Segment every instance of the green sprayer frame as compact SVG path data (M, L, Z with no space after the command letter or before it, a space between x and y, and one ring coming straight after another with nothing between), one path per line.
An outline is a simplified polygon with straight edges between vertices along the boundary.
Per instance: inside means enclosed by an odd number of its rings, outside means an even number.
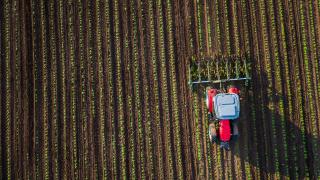
M249 77L249 74L247 66L247 58L245 57L240 57L241 58L243 62L243 66L245 77L240 77L239 66L239 57L237 56L234 55L230 56L225 56L217 57L214 59L210 57L208 58L202 58L207 61L207 80L202 80L201 73L201 64L200 66L201 61L199 60L198 59L197 66L198 66L197 71L198 71L197 75L198 79L197 81L193 81L191 74L191 65L190 61L188 64L189 76L189 80L188 84L192 85L191 86L191 89L193 89L193 84L214 83L221 83L229 81L234 81L245 80L245 85L248 86L249 84L249 79L250 81L251 77ZM234 59L235 59L234 63L235 67L234 66L236 74L235 72L236 77L230 77L229 68L229 60L233 58ZM210 67L210 62L214 62L216 66L216 71L215 76L218 78L213 80L211 76ZM221 64L220 59L224 60L225 64L225 73L227 78L225 79L221 79L221 69L224 67L219 65Z

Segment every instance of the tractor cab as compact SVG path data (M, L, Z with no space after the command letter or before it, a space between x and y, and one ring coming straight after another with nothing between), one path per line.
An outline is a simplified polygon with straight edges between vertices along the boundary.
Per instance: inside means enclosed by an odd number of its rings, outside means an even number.
M233 120L239 117L240 109L239 95L233 93L229 94L220 93L222 94L217 94L213 99L214 106L216 117L219 119L228 119Z

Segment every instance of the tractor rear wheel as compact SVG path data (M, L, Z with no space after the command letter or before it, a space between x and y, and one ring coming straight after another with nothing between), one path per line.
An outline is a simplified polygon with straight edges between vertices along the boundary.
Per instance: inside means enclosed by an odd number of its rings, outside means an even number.
M232 125L232 135L231 140L234 142L236 142L238 139L239 134L238 129L238 127L236 123L234 123L236 122L232 123L231 127Z
M213 124L212 122L209 126L209 138L211 143L215 143L217 138L217 134L215 126L214 122Z

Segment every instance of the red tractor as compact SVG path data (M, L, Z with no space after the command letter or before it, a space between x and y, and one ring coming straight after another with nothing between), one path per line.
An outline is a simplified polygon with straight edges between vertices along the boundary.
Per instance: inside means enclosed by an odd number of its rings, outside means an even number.
M195 84L200 84L209 83L213 85L216 83L220 83L220 91L210 86L206 88L206 103L208 111L209 127L209 136L210 142L215 143L218 139L220 140L221 148L229 148L229 141L237 141L239 136L238 126L235 121L236 119L244 120L239 117L240 111L240 99L238 95L238 90L234 85L229 85L225 91L224 86L224 82L245 80L245 85L247 86L250 79L248 70L246 56L239 57L234 55L232 56L211 56L215 58L207 58L197 59L192 57L188 62L189 78L188 84L190 84L192 91Z
M229 85L226 93L220 93L215 89L211 87L206 87L206 103L208 111L209 127L209 136L210 142L215 143L218 137L220 140L221 148L228 148L230 140L234 142L238 140L239 133L237 124L236 124L235 120L240 119L244 119L239 118L240 110L240 99L238 95L238 89L232 85ZM217 131L216 126L218 129Z

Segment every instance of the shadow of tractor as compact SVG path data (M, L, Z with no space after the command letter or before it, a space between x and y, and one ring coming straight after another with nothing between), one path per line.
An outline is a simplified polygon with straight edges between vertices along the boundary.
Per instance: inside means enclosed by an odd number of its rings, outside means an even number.
M237 122L239 129L239 138L238 142L230 142L229 152L231 153L231 163L238 159L242 173L243 178L247 179L249 175L254 179L268 179L272 178L281 179L298 179L307 177L313 179L317 179L320 177L319 168L320 163L318 162L319 155L317 147L320 143L319 137L312 130L312 125L308 124L297 112L290 115L289 110L285 104L279 109L280 98L277 94L272 102L262 104L260 95L264 92L255 91L249 87L245 87L244 92L240 92L240 96L244 96L244 100L241 104L241 117L245 118L244 122L238 120ZM239 170L232 166L232 174ZM222 149L222 153L226 153L227 149ZM222 168L223 175L225 170ZM248 175L244 172L249 171Z

